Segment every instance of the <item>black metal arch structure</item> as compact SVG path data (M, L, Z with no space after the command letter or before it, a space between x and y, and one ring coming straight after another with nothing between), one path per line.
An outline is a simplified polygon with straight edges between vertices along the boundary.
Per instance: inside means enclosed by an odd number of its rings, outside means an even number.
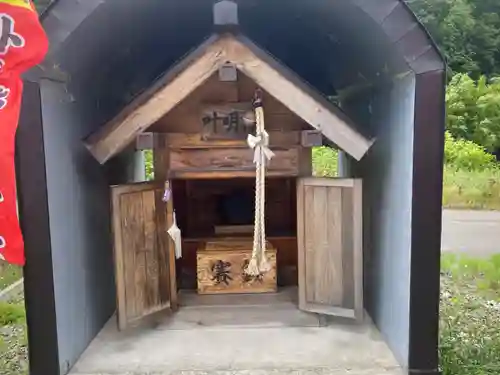
M443 61L432 41L403 1L391 0L308 0L238 0L241 31L326 94L354 86L370 83L383 77L411 71L417 74L443 70ZM212 2L199 0L171 1L150 0L145 2L98 0L78 1L67 0L54 3L42 16L44 24L51 38L52 47L45 71L55 64L72 77L87 74L86 89L98 97L103 96L118 107L149 85L152 81L207 37L212 29ZM109 113L114 112L110 102ZM141 65L140 73L135 69ZM109 90L103 91L105 85Z
M213 31L213 0L59 0L51 4L41 17L51 43L51 49L45 62L27 75L25 99L18 137L18 168L21 214L27 254L25 285L32 375L65 375L114 311L114 290L107 204L109 184L121 182L128 170L126 158L114 160L108 168L101 167L86 153L80 141L117 113ZM325 95L336 96L345 112L379 140L362 162L352 165L352 173L365 178L365 276L366 308L400 362L412 374L438 374L439 258L440 254L442 173L444 125L445 64L433 41L402 0L237 0L241 32L272 54Z

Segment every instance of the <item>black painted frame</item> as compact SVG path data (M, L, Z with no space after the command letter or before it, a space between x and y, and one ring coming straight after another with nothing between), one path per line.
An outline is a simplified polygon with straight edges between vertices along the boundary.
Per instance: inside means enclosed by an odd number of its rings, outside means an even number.
M445 71L435 71L422 74L416 76L414 135L412 216L411 259L410 298L409 375L436 375L440 374L438 353L439 333L440 277L440 269L442 214L443 167L445 110L445 88L446 76Z
M25 300L28 329L30 375L59 375L58 345L52 255L49 220L43 127L40 87L38 83L25 82L20 120L16 140L16 165L19 207L19 212L25 245L26 264L24 268L24 282Z

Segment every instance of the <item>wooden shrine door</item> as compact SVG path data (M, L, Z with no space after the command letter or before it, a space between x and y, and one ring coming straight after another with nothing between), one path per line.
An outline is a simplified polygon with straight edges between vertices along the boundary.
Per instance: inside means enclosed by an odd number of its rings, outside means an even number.
M116 186L112 187L112 221L114 245L115 276L116 280L118 326L121 331L132 323L162 310L175 309L177 301L175 271L175 256L173 243L167 231L172 223L173 211L173 205L171 197L167 202L163 202L164 189L170 187L157 182L147 182Z
M303 178L297 182L297 205L298 223L297 227L299 259L299 306L302 310L322 314L363 320L363 294L362 284L363 280L362 263L362 181L357 179Z

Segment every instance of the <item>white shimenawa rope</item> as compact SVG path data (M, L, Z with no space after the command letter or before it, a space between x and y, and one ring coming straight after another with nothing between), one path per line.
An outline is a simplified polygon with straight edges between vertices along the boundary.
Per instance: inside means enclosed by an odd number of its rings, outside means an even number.
M254 237L252 255L250 262L245 272L252 276L257 276L270 270L270 266L267 260L266 253L265 218L265 189L266 163L271 160L274 154L269 148L269 136L265 129L264 114L262 103L261 91L259 89L256 93L254 102L256 122L256 135L249 134L247 140L248 146L254 150L254 162L256 166L256 180L255 203Z

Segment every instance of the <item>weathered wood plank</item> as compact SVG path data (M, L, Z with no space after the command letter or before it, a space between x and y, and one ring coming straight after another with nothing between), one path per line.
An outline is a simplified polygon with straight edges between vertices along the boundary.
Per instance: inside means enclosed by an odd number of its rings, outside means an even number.
M255 168L249 168L212 168L184 170L169 171L168 179L191 180L211 180L215 179L220 180L224 179L247 178L255 178ZM266 178L294 177L299 174L293 170L270 170L266 172Z
M322 144L322 133L318 130L306 130L301 132L301 145L308 148L312 147L321 146Z
M164 290L164 283L169 281L169 271L163 267L169 263L162 259L162 235L165 231L158 231L158 217L156 209L157 196L162 195L157 183L138 183L112 187L112 206L115 266L115 275L117 288L118 320L119 329L124 329L133 322L170 306L170 291L165 295Z
M234 235L232 234L240 235L244 235L253 234L254 229L254 225L215 225L215 234L218 235Z
M155 211L157 230L156 229L157 241L158 273L159 274L158 287L158 292L159 304L162 306L168 306L169 304L171 309L177 308L175 304L177 293L172 293L171 286L176 277L175 272L172 273L171 263L169 255L169 242L168 233L166 232L167 224L166 211L164 208L164 202L162 201L163 193L163 189L157 189L155 192L155 201L156 207Z
M354 240L353 235L353 225L347 225L353 222L354 209L353 204L353 189L348 189L344 188L342 191L342 200L341 204L342 216L342 261L343 275L344 295L343 306L347 308L354 309L355 284L354 267L354 263L353 244Z
M166 140L169 146L174 149L221 148L243 148L248 149L248 145L245 139L229 139L205 140L201 133L190 134L188 133L165 133ZM301 131L295 131L283 132L279 131L270 131L269 133L270 147L295 147L300 146Z
M125 283L126 307L126 318L130 321L135 319L139 316L144 304L142 299L143 281L145 277L144 262L141 262L141 258L144 258L144 253L141 254L140 250L143 242L142 211L142 202L140 198L141 193L136 194L130 193L121 196L120 209L120 215L122 220L124 252L124 258L125 272L123 276Z
M170 172L196 170L242 169L255 170L255 166L253 162L253 151L249 149L229 148L224 149L170 149L170 164L169 168ZM284 148L278 149L274 148L275 157L269 162L267 171L289 171L289 173L298 174L298 148Z
M314 255L316 248L316 241L320 239L315 238L315 224L316 222L313 209L315 200L314 193L314 188L310 186L305 186L304 189L305 202L303 214L304 215L305 231L305 255L304 259L305 273L305 283L303 286L306 291L306 298L305 303L312 303L315 299L315 290L314 292L315 283L314 270L315 272ZM321 222L323 220L317 220Z
M202 128L200 119L198 114L199 110L199 107L192 105L193 109L189 111L178 112L172 113L159 120L147 130L148 132L169 133L180 133L197 134L202 132ZM272 113L264 105L266 124L266 130L270 132L303 131L311 128L306 122L292 113Z
M304 178L299 181L297 189L297 205L299 265L299 305L301 309L312 312L354 318L359 321L363 319L362 233L361 222L362 218L361 193L362 195L361 181L318 178Z
M225 44L226 38L212 37L195 51L186 57L184 61L177 65L175 69L166 74L158 83L130 105L117 117L103 127L86 141L88 149L100 163L104 163L112 156L132 142L136 136L162 117L207 80L226 61Z
M297 270L297 240L296 236L284 237L267 236L268 241L277 252L277 277L279 286L296 286L298 277ZM183 285L182 289L196 289L197 250L206 243L222 237L220 236L210 237L188 238L183 238L183 258L179 260L178 267L179 265L180 277Z
M309 178L302 178L303 181L306 186L335 187L340 187L353 188L355 179L332 178L321 178L311 177Z
M373 143L354 130L353 124L345 114L307 85L292 72L255 45L248 39L242 36L238 36L233 39L228 39L226 43L233 46L227 47L229 57L239 70L257 83L264 90L276 98L288 108L312 126L320 131L329 139L351 155L357 160L360 160Z
M170 289L170 301L173 310L177 309L178 305L178 296L177 292L176 271L175 245L173 240L167 233L168 240L167 238L168 248L169 281ZM164 184L164 188L165 190L169 189L171 193L170 198L165 204L166 220L166 224L165 233L173 225L174 219L174 208L173 201L174 199L172 189L171 182L167 180Z
M153 133L142 133L142 134L137 135L135 145L135 149L139 151L146 150L151 150L155 148L155 134Z
M271 269L258 278L245 276L244 270L251 257L252 249L252 239L230 238L225 238L215 241L209 242L197 252L197 266L198 294L264 293L277 291L276 260L276 250L268 243L266 247L266 252Z
M363 183L361 179L356 179L354 183L353 192L353 216L352 214L353 222L353 260L354 274L353 272L354 280L354 302L355 316L357 321L362 321L364 317L363 281Z
M153 143L154 145L153 155L154 175L155 180L162 187L155 193L156 212L158 244L159 278L159 296L161 304L169 304L172 310L177 309L177 288L175 266L175 256L173 243L167 231L170 227L172 222L173 202L173 193L169 202L163 202L163 194L166 187L170 188L170 182L167 181L168 175L169 157L168 140L164 134L158 133L154 133Z
M159 183L163 183L167 179L169 163L169 150L167 144L168 140L166 138L164 134L159 133L155 133L154 136L153 162L154 176L154 180Z
M246 103L245 102L235 103L213 104L202 107L200 115L200 122L202 130L202 138L205 140L230 139L240 139L245 140L248 134L253 132L255 125L255 116L251 101Z
M311 265L308 270L313 281L312 289L313 299L308 302L329 306L339 306L338 298L339 290L335 277L336 269L335 265L332 259L332 251L336 241L335 236L332 240L332 224L329 210L328 197L330 192L324 187L313 187L314 203L312 206L306 207L306 210L312 210L311 215L321 219L317 219L309 223L314 237L314 249L309 253L305 263Z
M117 317L119 329L124 329L127 324L126 312L127 310L126 300L125 271L125 262L123 250L122 218L120 212L120 203L121 197L116 188L111 188L111 203L110 207L112 219L113 252L115 271L115 283L117 294L117 310L118 312Z
M300 148L299 151L299 176L304 177L309 177L313 175L313 168L312 149L310 148Z
M145 269L146 273L145 298L145 303L147 308L154 307L161 303L160 298L159 286L160 280L158 257L158 247L156 214L155 209L156 204L155 199L155 190L142 192L143 207L144 233L144 248L146 265Z
M342 306L344 293L343 274L343 266L342 229L344 225L349 225L349 221L344 224L342 220L342 193L343 189L339 188L335 189L325 188L326 192L326 199L327 213L325 222L327 223L326 234L326 244L328 244L321 255L325 257L321 264L324 270L319 274L323 275L321 286L328 298L325 298L326 304L330 306Z
M306 271L305 267L306 255L307 250L305 240L305 219L306 221L305 212L305 187L303 179L299 179L296 186L297 194L297 233L298 267L299 304L299 308L305 310L307 306L306 302L307 298L306 293Z
M238 82L232 83L230 87L227 83L219 81L217 75L214 74L201 86L188 97L148 129L148 131L156 132L179 133L201 133L202 129L200 121L200 114L209 102L212 106L217 106L221 105L226 106L236 104L243 102L252 102L255 91L258 87L252 80L242 74L239 75ZM281 132L312 129L306 122L288 109L275 98L265 92L263 94L263 104L265 109L266 125L266 130L271 131L283 131ZM237 95L232 92L236 89Z

